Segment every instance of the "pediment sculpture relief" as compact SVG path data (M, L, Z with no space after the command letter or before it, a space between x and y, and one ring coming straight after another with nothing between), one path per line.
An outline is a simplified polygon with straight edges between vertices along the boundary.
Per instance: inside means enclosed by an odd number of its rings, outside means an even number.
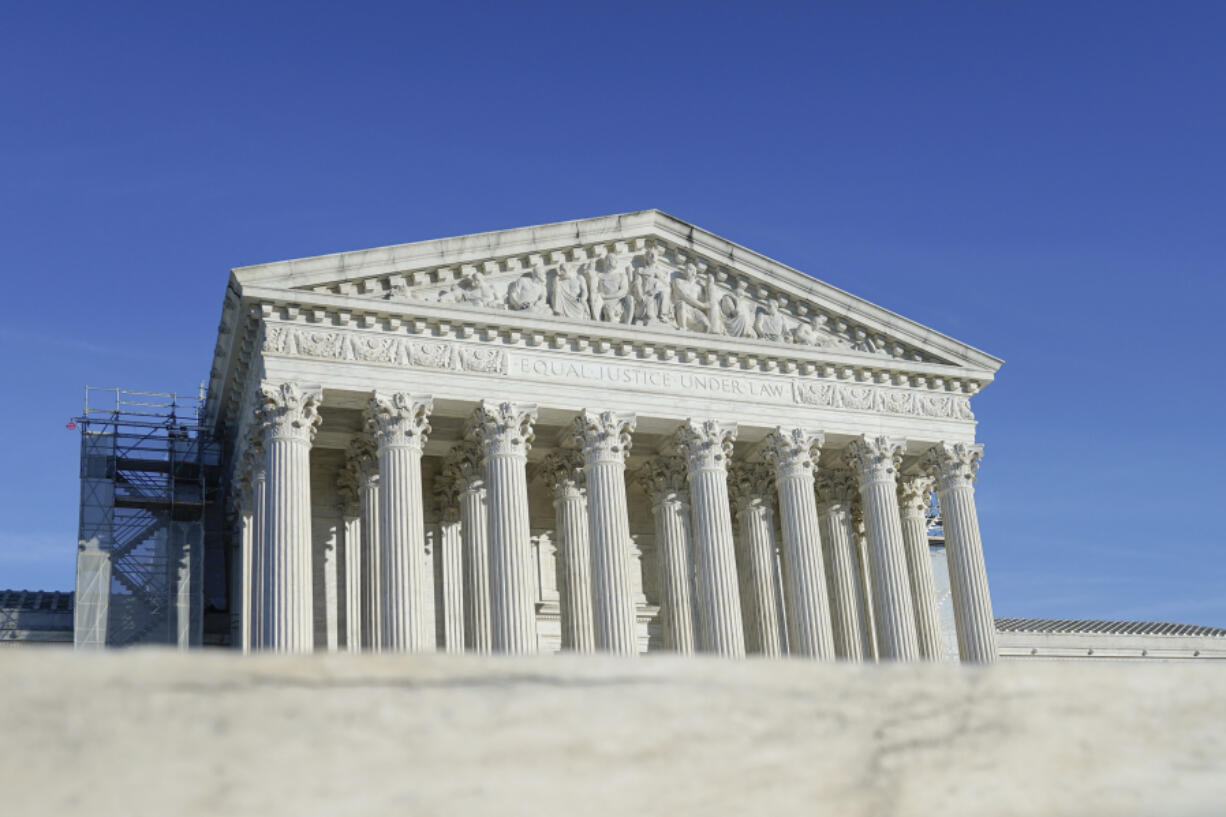
M605 252L598 247L594 256L566 260L557 252L548 264L539 255L530 256L526 272L514 259L503 269L492 263L481 269L470 267L447 284L419 286L393 285L383 296L386 300L430 302L472 306L609 323L669 329L814 347L827 347L916 360L924 359L917 351L804 304L796 302L726 271L712 272L699 261L679 251L669 253L650 247L638 252Z

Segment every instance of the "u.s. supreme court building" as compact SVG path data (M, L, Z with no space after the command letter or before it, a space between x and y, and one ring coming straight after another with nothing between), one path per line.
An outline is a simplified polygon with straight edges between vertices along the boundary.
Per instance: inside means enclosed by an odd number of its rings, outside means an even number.
M973 490L979 458L972 398L992 380L1001 360L664 213L653 210L238 268L230 276L208 392L206 423L225 444L225 482L235 524L229 587L237 642L250 651L362 650L532 653L558 650L782 655L855 661L939 659L945 652L927 535L931 494L939 498L958 651L963 661L992 662L998 652Z

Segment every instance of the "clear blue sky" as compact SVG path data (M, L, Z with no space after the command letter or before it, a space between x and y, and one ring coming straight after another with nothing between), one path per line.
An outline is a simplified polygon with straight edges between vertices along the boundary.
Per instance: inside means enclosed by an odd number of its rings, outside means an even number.
M71 588L76 531L78 434L64 430L87 384L191 391L208 373L228 268L257 262L657 207L1006 359L997 381L975 400L986 456L977 495L997 615L1161 619L1226 626L1223 315L1226 286L1226 3L706 4L563 3L511 9L502 4L6 3L0 11L0 248L4 262L0 490L0 587Z

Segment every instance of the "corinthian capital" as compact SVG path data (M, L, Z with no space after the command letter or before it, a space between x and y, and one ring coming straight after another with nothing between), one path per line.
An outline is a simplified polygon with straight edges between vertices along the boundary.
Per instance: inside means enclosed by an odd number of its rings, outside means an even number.
M770 506L774 489L774 469L767 464L738 462L729 467L728 488L732 506L738 514L755 506Z
M258 423L252 423L248 428L245 437L245 443L236 468L236 474L238 478L248 483L253 483L264 479L266 466L262 425Z
M480 442L487 457L513 455L526 457L534 438L533 425L537 416L537 406L533 404L487 401L483 401L480 407L474 411L470 423L469 437Z
M229 513L238 516L252 512L254 493L249 474L242 471L236 471L236 475L230 486L227 509Z
M427 420L433 406L432 397L398 392L389 394L376 391L372 393L368 406L368 416L371 427L374 432L379 449L396 446L406 446L421 449L424 445L431 428Z
M432 485L433 500L438 521L445 524L459 521L460 515L459 503L460 487L455 479L445 471L436 475Z
M649 461L635 473L640 486L647 495L654 507L662 503L676 501L688 501L688 495L685 464L681 457L662 455Z
M921 467L936 479L942 490L973 485L977 478L977 474L983 453L983 445L960 443L940 443L929 449L921 459Z
M819 432L812 432L799 427L786 428L781 426L770 433L763 442L761 450L765 461L774 468L778 479L784 479L802 476L807 473L811 474L816 465L825 436Z
M924 516L928 507L929 496L934 489L934 480L931 476L923 475L911 475L900 479L897 490L900 509L903 516L913 515Z
M343 516L356 516L360 509L360 501L359 482L357 474L353 467L349 466L340 469L337 477L336 486L338 501L338 508Z
M855 476L848 468L822 468L817 475L815 483L818 502L820 506L843 506L849 509L858 495L858 488Z
M699 421L689 420L679 428L673 438L673 445L686 459L690 472L711 469L725 470L732 451L737 432L737 424L711 420Z
M846 457L848 463L856 474L862 484L878 482L894 482L901 464L902 456L906 444L904 440L880 436L876 437L864 436L851 442Z
M377 482L378 476L378 465L377 454L373 440L368 434L362 433L353 438L348 448L348 467L353 473L359 488L366 487L372 482Z
M477 490L483 486L485 475L481 449L475 442L459 442L452 446L447 455L444 467L444 475L453 481L460 493Z
M597 412L584 409L572 424L572 436L582 448L586 462L590 463L611 462L623 462L629 453L632 444L631 435L636 427L636 419L633 414L608 411Z
M257 419L263 430L266 439L286 439L305 442L312 442L320 421L319 406L322 400L322 387L304 388L292 382L277 384L264 383L260 385Z
M539 467L539 472L546 483L556 496L582 489L585 481L582 469L583 464L581 455L577 451L569 450L558 450L547 455Z

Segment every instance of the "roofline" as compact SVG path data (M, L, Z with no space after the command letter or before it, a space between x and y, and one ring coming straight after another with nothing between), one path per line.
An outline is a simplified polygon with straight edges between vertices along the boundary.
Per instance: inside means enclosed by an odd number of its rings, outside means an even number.
M505 255L621 238L627 233L649 231L702 255L783 278L815 300L913 339L919 345L926 344L953 358L996 372L1005 361L867 300L658 209L648 209L618 214L434 239L236 267L231 270L231 279L241 287L273 285L304 288L320 283L430 267L462 264L498 255Z

